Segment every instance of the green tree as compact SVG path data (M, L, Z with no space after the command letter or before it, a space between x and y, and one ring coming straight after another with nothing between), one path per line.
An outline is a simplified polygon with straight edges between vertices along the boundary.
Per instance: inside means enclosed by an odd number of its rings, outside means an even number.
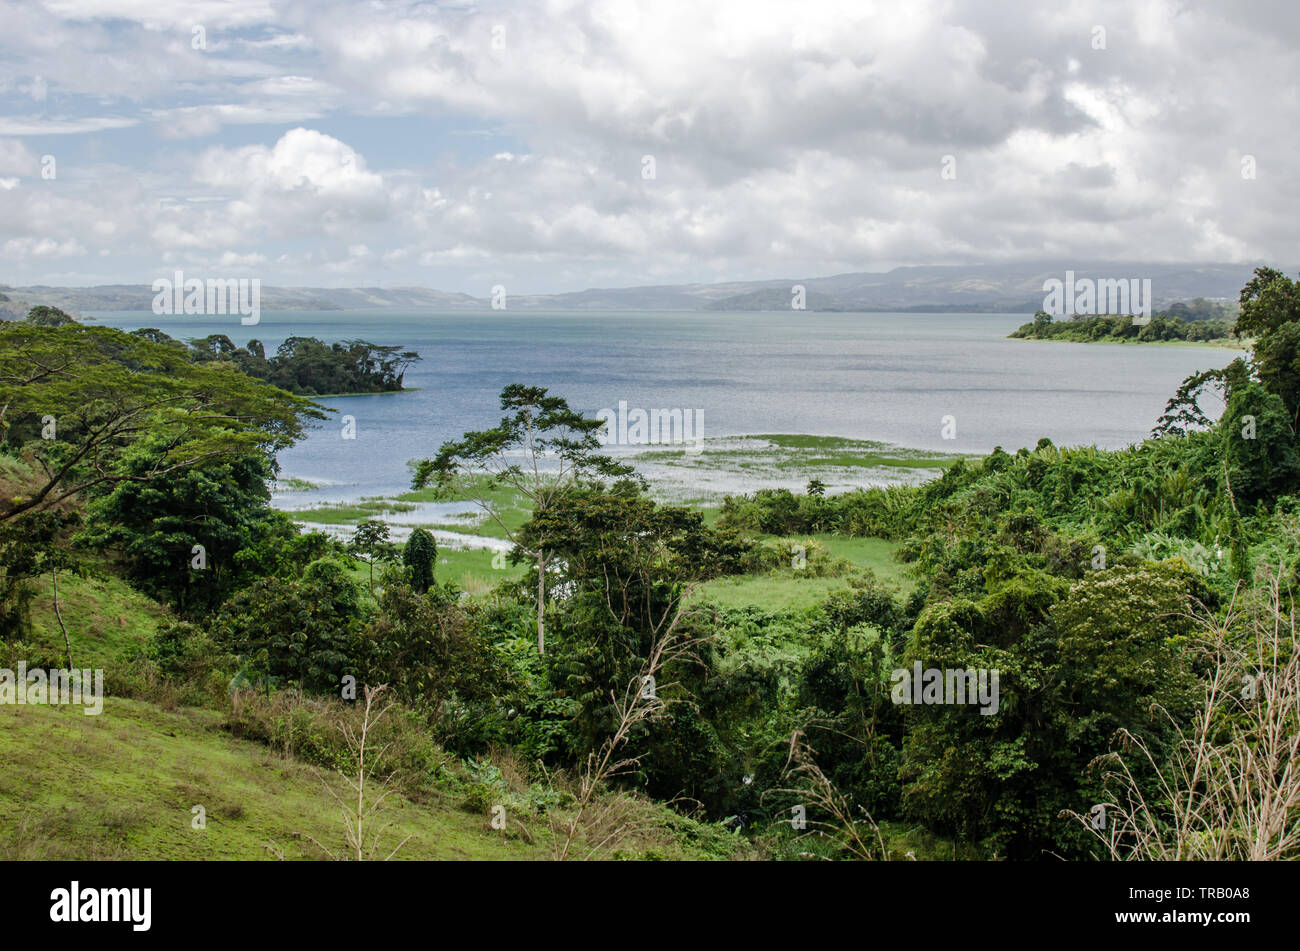
M1289 322L1260 337L1256 342L1254 352L1258 377L1268 390L1280 397L1285 408L1289 424L1294 431L1300 423L1300 322Z
M57 545L58 536L76 521L76 515L62 509L36 513L19 523L0 523L0 641L10 642L20 639L28 632L28 611L33 593L29 582L38 575L67 566L65 554Z
M253 380L226 363L195 364L176 348L110 328L75 325L49 328L14 322L0 326L0 439L40 472L29 491L17 497L0 499L0 523L13 520L33 511L48 508L94 487L126 481L148 481L210 461L237 457L252 451L274 452L301 437L308 418L324 418L323 407ZM152 466L143 471L124 465L124 450L147 438L159 449Z
M156 598L170 602L183 617L215 609L236 587L249 580L249 556L241 554L257 549L270 536L284 531L283 518L269 508L271 463L260 451L152 476L167 445L156 435L125 449L120 470L135 477L92 488L86 528L77 537L80 544L116 552L122 557L132 582Z
M40 305L31 308L26 319L28 323L44 327L61 327L78 323L73 317L60 309L44 305Z
M433 535L425 529L417 528L412 531L403 549L403 562L408 571L411 586L418 593L424 594L433 585L437 552L437 546Z
M1235 327L1235 332L1240 335L1261 337L1273 332L1285 324L1300 321L1300 284L1286 277L1281 271L1268 267L1257 267L1252 278L1243 288L1240 294L1240 311Z
M1150 748L1163 752L1174 739L1169 717L1184 723L1196 698L1184 648L1192 629L1188 596L1197 582L1186 568L1171 566L1137 568L1121 566L1093 572L1072 585L1037 571L1019 572L978 601L960 598L928 606L918 621L899 667L947 670L999 670L997 712L986 716L970 704L905 705L906 734L900 771L905 809L929 827L983 843L986 851L1014 858L1037 858L1046 850L1079 856L1090 843L1077 824L1058 818L1063 808L1085 812L1095 803L1104 801L1100 777L1087 773L1091 761L1109 750L1112 737L1122 728L1142 737Z
M1224 447L1226 488L1235 502L1249 504L1289 493L1300 481L1300 455L1282 398L1266 389L1262 383L1251 381L1234 389L1219 425Z
M323 558L308 565L300 579L265 578L236 593L221 609L213 625L217 641L239 657L245 666L278 680L297 682L303 689L324 692L337 691L344 675L360 676L369 660L361 630L363 619L360 590L351 579L348 566L336 558Z
M515 527L504 518L504 512L491 491L503 486L524 496L532 506L534 517L545 514L554 501L568 488L583 480L630 476L634 470L600 453L604 420L584 417L559 397L549 395L545 388L512 384L502 389L500 407L506 414L494 429L465 433L461 440L443 443L436 456L413 462L413 488L423 488L433 483L448 488L460 479L475 501L525 555L533 560L536 570L537 641L539 654L545 654L546 572L552 556L544 546L528 547L521 544Z
M694 582L735 571L749 546L707 528L700 513L674 506L659 506L639 493L634 485L623 483L611 491L593 487L575 487L556 496L519 531L520 548L547 551L554 560L554 589L563 592L555 619L559 635L548 659L554 689L577 702L576 719L582 744L590 750L611 727L615 716L610 691L621 692L649 656L655 643L675 621Z
M362 553L366 558L369 568L369 590L373 596L374 587L374 565L377 560L387 560L393 556L393 546L389 539L390 532L386 523L376 520L364 520L358 524L353 533L349 547L354 551Z
M462 703L489 703L506 692L509 681L508 668L485 632L479 628L470 609L459 601L455 589L436 586L424 593L402 584L385 583L378 598L375 614L365 632L371 658L368 679L390 685L402 700L437 710L442 703L454 697Z

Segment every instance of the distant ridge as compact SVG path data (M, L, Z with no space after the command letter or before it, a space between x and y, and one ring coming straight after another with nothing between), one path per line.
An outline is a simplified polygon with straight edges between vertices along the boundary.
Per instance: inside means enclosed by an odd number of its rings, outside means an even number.
M721 311L790 310L793 286L803 285L807 311L1030 313L1043 305L1043 282L1050 278L1063 279L1068 269L1081 278L1150 278L1156 307L1199 297L1235 300L1256 264L1170 264L1058 261L1014 264L898 267L887 272L858 272L819 277L708 284L656 285L588 290L548 295L509 295L508 310L585 312L608 310ZM314 288L267 286L261 289L261 309L289 311L387 309L462 311L491 310L491 298L419 287ZM121 284L84 287L0 287L0 295L10 298L9 313L20 303L30 306L43 304L77 312L151 310L154 293L150 286ZM1290 275L1298 269L1281 268Z

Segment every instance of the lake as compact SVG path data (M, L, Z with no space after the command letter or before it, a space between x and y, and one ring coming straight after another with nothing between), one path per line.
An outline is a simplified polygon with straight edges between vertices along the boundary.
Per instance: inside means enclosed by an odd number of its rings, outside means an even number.
M399 312L385 311L265 312L257 326L241 327L238 317L156 316L148 312L98 312L96 322L125 329L154 326L182 340L222 332L241 345L258 338L270 353L288 336L314 336L329 342L356 338L418 351L424 358L405 374L409 392L323 399L323 403L356 419L356 440L344 440L337 415L280 457L282 475L322 483L317 502L395 493L408 487L407 459L435 453L441 442L497 422L499 390L511 381L543 386L589 414L616 407L696 410L706 438L774 432L842 436L941 451L983 453L999 445L1011 452L1046 436L1059 446L1092 444L1113 449L1144 439L1180 381L1192 372L1225 365L1238 355L1234 350L1190 347L1101 345L1004 339L1030 315L653 312L565 313ZM955 417L956 439L943 439L944 416Z

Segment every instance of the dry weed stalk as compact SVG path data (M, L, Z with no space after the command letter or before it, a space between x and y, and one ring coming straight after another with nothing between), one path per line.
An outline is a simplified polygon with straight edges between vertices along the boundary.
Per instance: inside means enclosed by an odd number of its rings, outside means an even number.
M838 790L816 762L815 753L802 729L791 734L790 749L782 777L788 781L792 779L801 781L799 785L789 788L771 790L772 793L793 795L803 798L810 806L829 817L825 819L806 818L807 827L798 838L813 836L832 839L855 858L862 860L888 860L890 855L877 824L865 808L849 802ZM870 830L869 838L863 838L862 830L864 826Z
M1105 829L1095 829L1087 817L1067 811L1098 837L1112 860L1275 860L1300 858L1300 641L1297 637L1294 599L1282 591L1278 575L1268 571L1245 609L1234 601L1221 622L1204 616L1196 618L1205 630L1204 649L1212 667L1199 709L1187 729L1174 724L1178 739L1168 763L1161 763L1141 739L1121 730L1121 739L1145 761L1154 776L1154 788L1144 789L1121 750L1094 761L1107 766L1106 782L1119 788L1118 802L1105 803ZM1235 642L1231 632L1243 625L1250 631L1248 643Z
M687 599L684 595L677 603L677 610L663 633L657 636L639 673L630 680L621 698L611 691L610 697L617 715L617 727L598 750L590 752L578 778L577 809L561 827L562 841L554 854L557 861L567 860L580 831L585 832L589 847L583 858L589 859L612 848L628 837L648 830L653 823L641 821L629 804L630 796L610 796L597 805L595 796L612 779L639 766L640 756L619 756L635 727L661 717L671 702L660 695L661 691L675 687L676 683L658 684L660 672L671 663L688 660L694 656L691 642L679 634L679 625L687 613L683 606ZM653 682L657 687L647 695L642 686Z
M364 709L359 731L344 719L339 726L355 757L357 770L355 779L338 770L339 774L355 796L355 803L346 800L316 772L322 783L341 808L345 827L345 839L350 858L360 861L373 859L383 833L392 822L385 822L373 831L368 846L366 842L366 825L385 809L391 775L376 783L372 780L378 765L389 746L382 746L367 763L369 734L392 707L390 702L374 713L375 702L386 689L386 684L375 687L364 686ZM384 857L385 861L392 859L412 836L408 835ZM309 835L303 835L333 859L339 858ZM368 780L372 788L367 792Z

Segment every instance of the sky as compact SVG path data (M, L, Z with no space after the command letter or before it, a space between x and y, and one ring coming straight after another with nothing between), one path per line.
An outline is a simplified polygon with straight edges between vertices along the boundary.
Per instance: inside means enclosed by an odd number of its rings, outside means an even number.
M487 297L496 284L524 294L634 285L808 277L911 265L1060 260L1275 263L1298 259L1300 8L1293 0L1052 2L674 0L508 3L335 2L331 0L0 0L0 285L148 283L159 277L258 278L266 285L430 287Z

